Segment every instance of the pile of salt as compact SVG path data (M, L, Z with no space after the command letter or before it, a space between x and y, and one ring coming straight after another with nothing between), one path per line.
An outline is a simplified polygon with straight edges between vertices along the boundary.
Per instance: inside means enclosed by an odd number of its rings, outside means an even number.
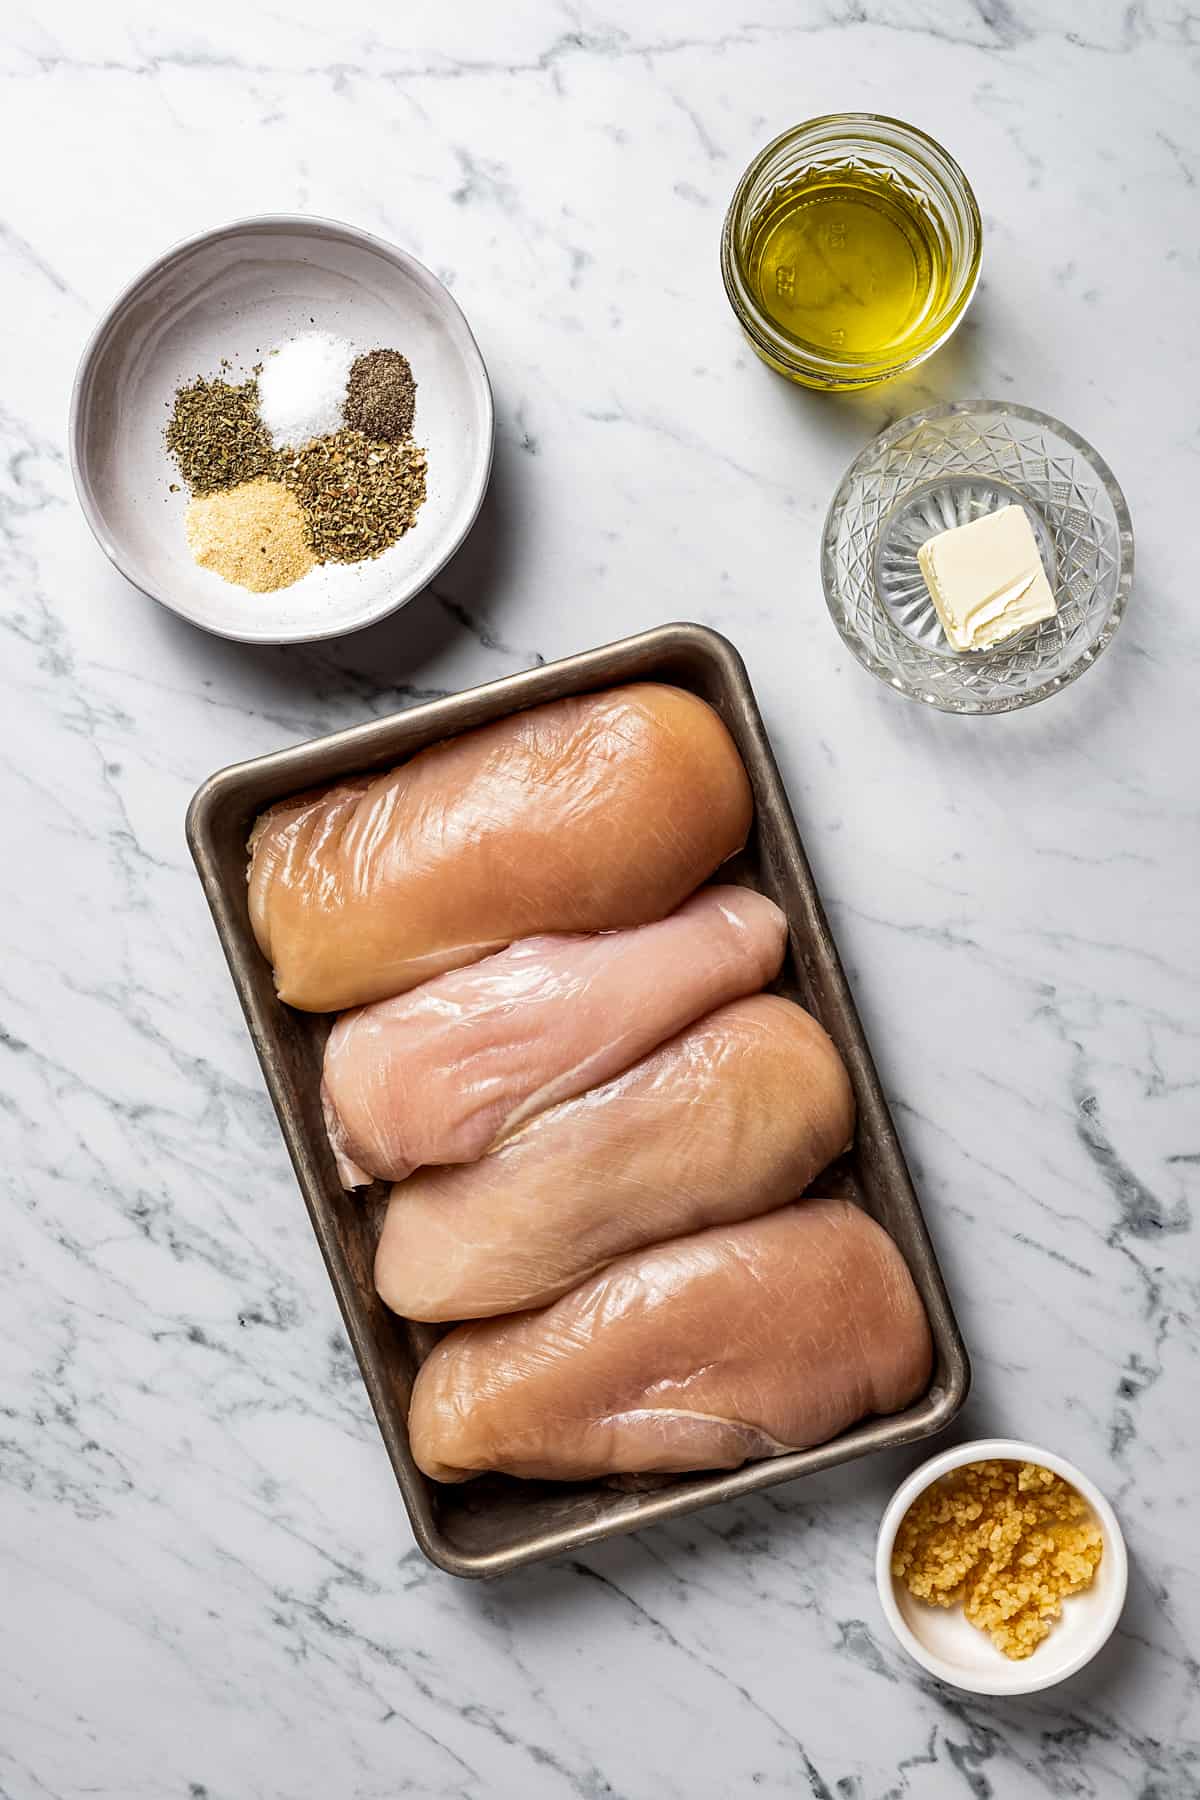
M350 370L357 354L349 344L329 333L311 332L291 340L267 358L258 379L259 413L275 448L301 448L312 439L336 433L344 424L343 410Z

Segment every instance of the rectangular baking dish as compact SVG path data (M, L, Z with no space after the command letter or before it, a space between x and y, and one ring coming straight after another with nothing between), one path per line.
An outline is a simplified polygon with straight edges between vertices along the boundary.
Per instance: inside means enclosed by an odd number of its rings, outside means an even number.
M968 1394L969 1364L912 1184L742 661L724 637L695 624L672 624L371 723L221 770L200 787L188 811L188 839L300 1186L418 1543L430 1561L458 1576L496 1576L531 1563L939 1431L953 1419ZM247 836L257 815L275 801L348 775L387 769L427 745L535 704L634 680L667 681L697 693L717 710L735 739L754 789L755 819L748 848L719 875L758 887L783 907L790 924L789 953L776 989L797 999L819 1019L841 1050L856 1091L859 1120L855 1148L819 1186L851 1197L887 1229L908 1261L928 1312L935 1348L935 1370L926 1395L901 1414L860 1423L825 1445L725 1472L665 1478L634 1492L599 1482L552 1485L489 1476L457 1487L428 1481L410 1458L406 1421L412 1379L437 1332L392 1316L375 1295L371 1271L384 1189L356 1198L340 1188L322 1124L318 1081L329 1018L295 1012L276 999L271 970L255 944L247 910Z

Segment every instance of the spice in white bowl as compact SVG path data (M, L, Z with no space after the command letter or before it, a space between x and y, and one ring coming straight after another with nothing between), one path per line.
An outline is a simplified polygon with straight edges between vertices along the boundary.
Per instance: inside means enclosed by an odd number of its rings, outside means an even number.
M315 559L300 504L291 490L278 481L261 478L193 497L185 517L186 536L197 565L213 570L225 580L257 593L271 592L298 581L314 567Z
M258 378L258 404L260 417L276 449L289 446L298 450L315 438L334 435L343 425L349 375L356 353L347 341L330 333L315 330L286 342L266 357Z
M415 416L416 385L408 358L395 349L379 348L358 357L350 370L345 407L346 423L369 439L378 442L395 443L411 435Z

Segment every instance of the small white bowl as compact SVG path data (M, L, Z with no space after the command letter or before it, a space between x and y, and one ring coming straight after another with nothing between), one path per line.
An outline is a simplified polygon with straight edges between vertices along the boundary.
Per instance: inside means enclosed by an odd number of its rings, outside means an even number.
M1023 1695L1049 1688L1077 1673L1097 1654L1115 1629L1125 1601L1127 1585L1127 1552L1120 1526L1110 1504L1085 1474L1067 1460L1035 1445L1015 1440L976 1440L940 1453L921 1466L901 1485L884 1513L876 1547L876 1581L883 1612L901 1646L916 1662L940 1680L959 1689L986 1695ZM929 1605L912 1597L891 1572L892 1551L899 1525L918 1496L943 1475L967 1464L992 1460L1031 1462L1048 1468L1073 1486L1091 1507L1103 1534L1103 1553L1091 1588L1064 1600L1062 1616L1030 1657L1016 1662L1005 1657L983 1632L968 1622L961 1606L946 1609Z
M121 573L158 602L209 632L250 643L302 642L352 632L393 612L427 586L462 542L477 516L491 473L494 425L493 401L485 365L462 312L440 281L407 253L348 225L306 216L268 214L210 231L172 248L133 281L110 307L83 352L72 395L69 438L72 470L80 505L101 547ZM293 586L260 595L232 585L192 562L182 522L189 496L165 448L163 433L178 386L223 373L222 358L232 359L231 380L241 380L272 347L309 329L346 337L358 352L392 346L408 356L417 384L416 440L428 453L427 496L412 528L380 557L359 564L318 566Z

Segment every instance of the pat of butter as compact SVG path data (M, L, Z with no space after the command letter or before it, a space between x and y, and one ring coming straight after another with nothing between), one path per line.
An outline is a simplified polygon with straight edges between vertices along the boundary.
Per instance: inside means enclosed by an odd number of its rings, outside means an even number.
M1029 520L1021 506L1010 505L929 538L918 550L918 563L949 644L957 651L989 649L1033 624L1056 616L1057 609Z

